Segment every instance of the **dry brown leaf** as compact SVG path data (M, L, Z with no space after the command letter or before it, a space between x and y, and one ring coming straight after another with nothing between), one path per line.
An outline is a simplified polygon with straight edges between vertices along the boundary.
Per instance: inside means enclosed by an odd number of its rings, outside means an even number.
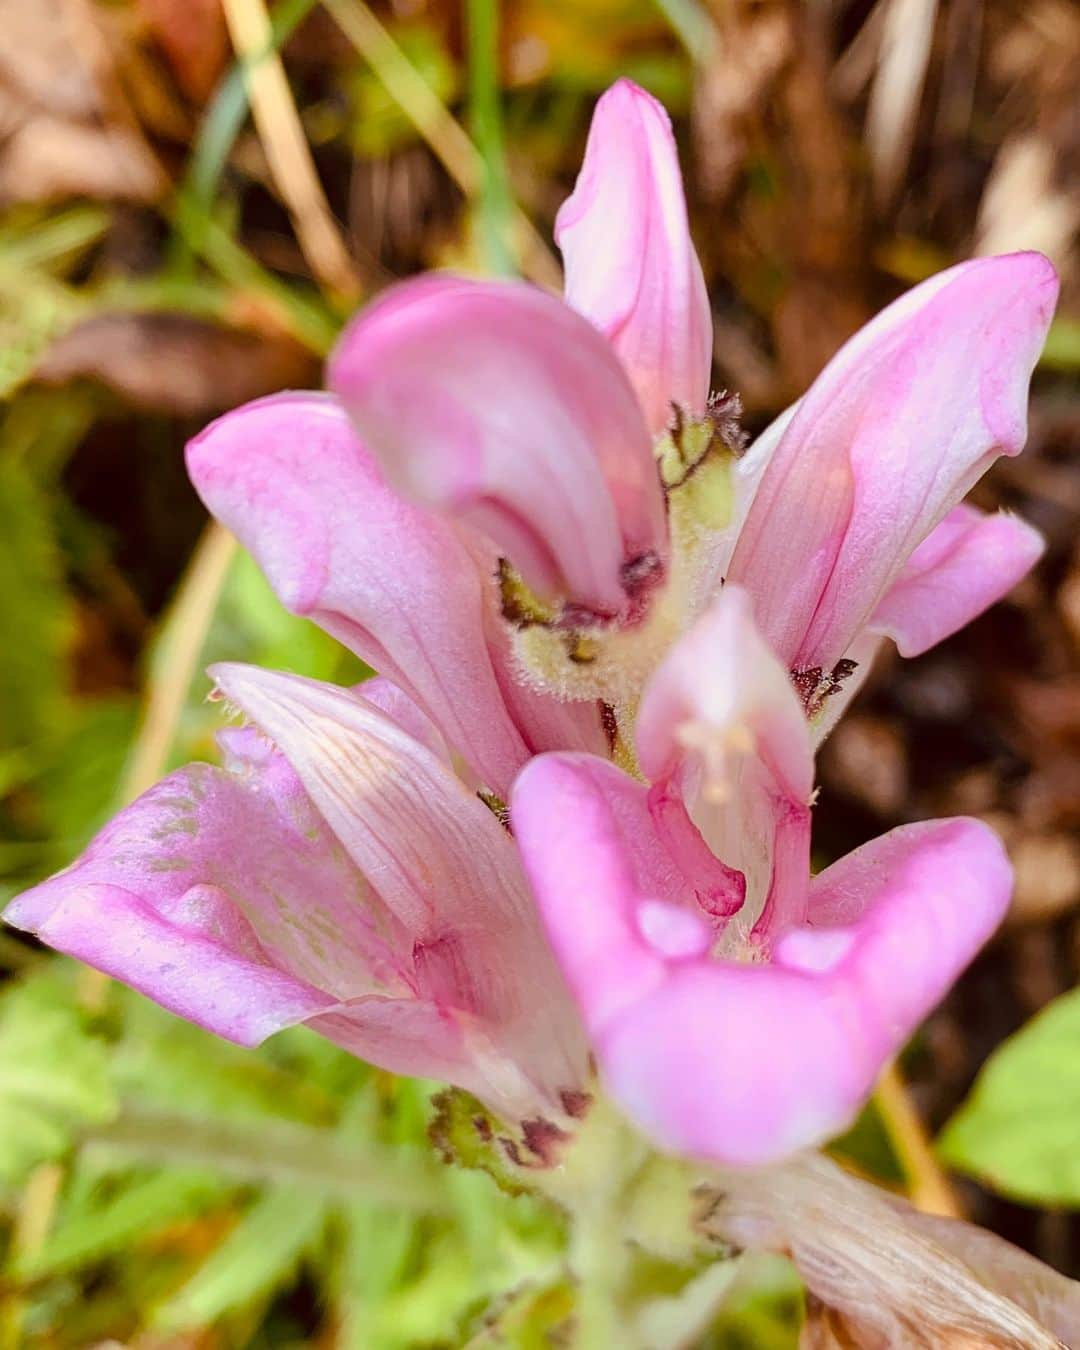
M915 1339L896 1340L876 1335L857 1325L837 1311L811 1297L807 1301L806 1319L799 1340L799 1350L989 1350L988 1343L980 1336L975 1337L962 1332L932 1332L932 1339L924 1339L921 1334L915 1332Z
M145 202L155 200L165 190L166 179L146 141L114 76L111 54L86 0L43 0L29 5L22 0L0 0L0 118L6 134L0 153L0 202L45 201L73 196Z
M81 378L100 382L135 407L182 416L205 417L282 388L309 386L317 377L317 366L310 354L288 339L254 334L172 314L112 314L95 317L75 327L53 344L34 374L39 383L59 386Z
M137 0L137 6L151 34L162 50L181 90L196 103L205 102L223 73L229 56L228 36L220 0Z
M908 777L905 747L897 729L881 719L857 714L843 719L832 733L823 750L823 772L830 787L837 788L883 817L900 812L908 792Z
M0 0L0 32L4 33L0 47L0 79L29 104L72 118L92 117L102 110L96 71L77 52L79 31L67 0Z
M0 203L53 201L76 196L94 199L145 202L156 200L164 185L157 163L148 152L142 138L125 127L100 127L38 115L26 121L7 139L0 154Z
M745 159L752 128L760 120L776 80L790 54L792 37L788 16L779 8L751 11L747 7L732 5L726 10L724 23L718 25L714 50L696 82L693 115L693 127L700 189L714 204L730 191Z
M914 137L923 87L930 58L938 0L887 0L887 8L883 22L877 70L871 91L866 123L866 140L870 156L875 198L879 206L885 206L893 199L906 169Z
M698 1226L701 1233L749 1250L773 1250L791 1257L812 1297L833 1312L815 1330L834 1339L818 1339L817 1350L854 1346L865 1350L1060 1350L1062 1339L1080 1334L1080 1286L1000 1239L964 1223L918 1214L909 1204L853 1176L822 1155L806 1154L782 1165L752 1173L718 1173L715 1187L702 1187Z
M1000 147L982 198L976 229L975 251L983 256L1031 248L1046 253L1062 273L1069 271L1080 222L1080 189L1056 184L1054 148L1043 135L1032 132L1011 137Z
M1070 836L1063 834L1040 835L1033 834L1022 837L1010 850L1015 876L1012 917L1020 922L1048 922L1080 903L1080 843Z

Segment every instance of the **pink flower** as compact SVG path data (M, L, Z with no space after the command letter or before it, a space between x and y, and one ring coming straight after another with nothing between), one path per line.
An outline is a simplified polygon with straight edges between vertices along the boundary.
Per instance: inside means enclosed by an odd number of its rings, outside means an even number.
M944 272L892 305L839 353L805 397L744 452L735 399L707 397L712 330L666 114L647 94L621 81L599 102L580 179L557 223L568 271L565 302L518 283L431 277L393 287L347 329L329 366L330 395L292 394L260 401L217 421L190 444L189 471L208 508L250 548L288 609L311 617L381 673L355 692L234 665L214 671L222 692L253 726L222 734L227 767L189 766L120 814L73 867L16 900L6 917L219 1033L248 1044L301 1020L386 1068L444 1078L472 1090L506 1117L559 1116L587 1084L590 1049L606 1089L660 1146L731 1164L762 1163L823 1139L849 1121L881 1069L996 925L1009 898L1010 870L992 833L973 820L905 826L810 877L813 753L887 635L908 655L927 649L1000 597L1036 559L1041 543L1027 526L957 504L995 456L1022 448L1027 385L1054 305L1053 269L1037 254L980 260Z
M557 956L579 1003L607 1090L646 1133L667 1149L731 1165L765 1164L832 1136L848 1125L882 1070L1000 921L1009 899L1012 875L1000 844L989 828L972 819L929 822L895 829L811 878L809 864L812 747L805 714L786 672L755 629L746 593L728 585L693 631L677 644L646 690L638 723L639 762L654 784L675 781L706 842L746 877L746 903L734 915L715 915L673 869L650 809L650 789L599 757L566 753L538 756L516 780L512 805L513 829Z

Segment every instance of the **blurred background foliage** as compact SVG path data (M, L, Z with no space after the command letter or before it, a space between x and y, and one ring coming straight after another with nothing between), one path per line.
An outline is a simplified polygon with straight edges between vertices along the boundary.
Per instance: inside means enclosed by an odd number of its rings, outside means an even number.
M88 0L0 0L0 892L4 897L69 861L112 809L178 762L211 756L219 717L201 670L210 659L249 660L343 682L363 674L331 640L282 612L251 561L206 524L182 467L183 441L219 411L280 387L317 385L321 359L354 306L393 277L444 264L558 280L550 224L577 171L592 101L616 77L629 74L663 99L677 121L694 225L716 313L716 383L740 391L754 431L798 393L849 333L904 286L970 253L1041 247L1063 272L1063 301L1035 387L1029 451L998 466L975 500L1017 509L1047 534L1046 559L1006 603L923 660L883 666L823 753L818 828L823 860L900 821L963 810L987 817L1004 833L1019 875L1008 925L909 1049L904 1072L838 1148L853 1164L925 1202L955 1206L1076 1276L1080 1256L1080 956L1080 675L1080 461L1078 224L1080 220L1080 9L1066 0L379 0ZM439 1169L424 1144L430 1088L378 1074L304 1032L285 1033L256 1055L211 1039L109 982L0 934L0 1346L271 1347L544 1346L568 1311L559 1216L534 1202L504 1198L483 1175ZM701 1341L710 1347L792 1347L798 1334L800 1293L784 1263L763 1263Z

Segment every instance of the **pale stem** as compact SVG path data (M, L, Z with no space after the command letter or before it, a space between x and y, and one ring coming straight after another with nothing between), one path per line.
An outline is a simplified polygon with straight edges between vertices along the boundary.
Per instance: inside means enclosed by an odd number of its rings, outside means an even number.
M366 61L467 198L474 199L480 194L485 180L485 163L480 151L364 0L324 0L324 6L346 37ZM542 237L520 207L510 204L520 250L522 272L536 283L554 291L561 290L562 271Z
M284 1122L259 1121L255 1126L160 1111L128 1103L117 1118L83 1134L83 1147L97 1153L118 1154L127 1162L202 1164L238 1181L299 1185L335 1198L348 1197L385 1205L388 1209L421 1213L447 1213L450 1207L440 1173L418 1158L407 1163L373 1150L361 1151L331 1131Z
M274 181L289 211L300 246L315 277L330 290L350 301L358 298L360 290L354 268L324 195L278 51L273 50L271 23L263 0L223 0L223 7L235 51L246 64L245 74L252 110Z
M921 1212L962 1219L963 1211L945 1173L938 1162L922 1121L911 1099L899 1067L894 1062L883 1072L875 1092L874 1100L891 1145L905 1175L909 1199Z

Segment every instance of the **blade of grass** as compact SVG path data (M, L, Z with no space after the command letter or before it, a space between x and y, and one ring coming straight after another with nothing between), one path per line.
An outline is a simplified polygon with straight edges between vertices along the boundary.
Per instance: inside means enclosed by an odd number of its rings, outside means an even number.
M121 794L127 803L152 786L164 772L188 691L195 676L200 655L237 547L234 537L216 523L209 524L177 592L171 612L163 628L153 660L143 720L128 765Z
M361 55L466 196L475 200L482 191L485 179L485 161L480 151L364 0L323 0L323 5L348 40ZM512 205L515 240L523 273L538 284L554 289L561 288L561 269L538 231L520 208Z
M85 203L44 218L35 218L24 225L10 221L0 232L0 248L5 266L24 270L53 267L68 263L103 237L110 224L110 213L99 205Z
M232 148L245 120L249 106L246 76L284 45L319 0L286 0L274 9L265 46L260 50L251 52L233 67L220 85L209 109L200 126L181 192L194 205L200 205L210 215L213 199Z
M510 242L513 223L513 201L507 172L503 140L501 98L498 56L499 24L498 0L466 0L465 16L468 54L469 118L476 147L484 164L478 196L479 218L483 250L488 270L497 275L512 275L515 271Z
M20 1195L7 1257L8 1264L33 1260L44 1246L55 1215L64 1174L63 1166L54 1162L46 1162L34 1169ZM4 1301L0 1319L0 1347L4 1350L15 1350L25 1344L24 1327L27 1305L21 1289L15 1286Z
M655 0L656 6L666 19L688 54L695 63L703 64L712 52L716 33L711 16L696 0Z
M300 247L316 279L333 294L354 302L360 289L353 265L323 192L278 50L273 47L273 32L264 0L221 0L235 51L244 62L244 75L256 125L276 185L287 206ZM252 60L257 54L263 57L257 63Z
M177 229L186 239L193 251L204 259L234 291L249 291L252 299L270 313L277 325L318 355L325 355L334 344L340 325L323 306L304 296L265 270L217 221L207 218L197 206L189 206L182 198L177 204L174 222Z

